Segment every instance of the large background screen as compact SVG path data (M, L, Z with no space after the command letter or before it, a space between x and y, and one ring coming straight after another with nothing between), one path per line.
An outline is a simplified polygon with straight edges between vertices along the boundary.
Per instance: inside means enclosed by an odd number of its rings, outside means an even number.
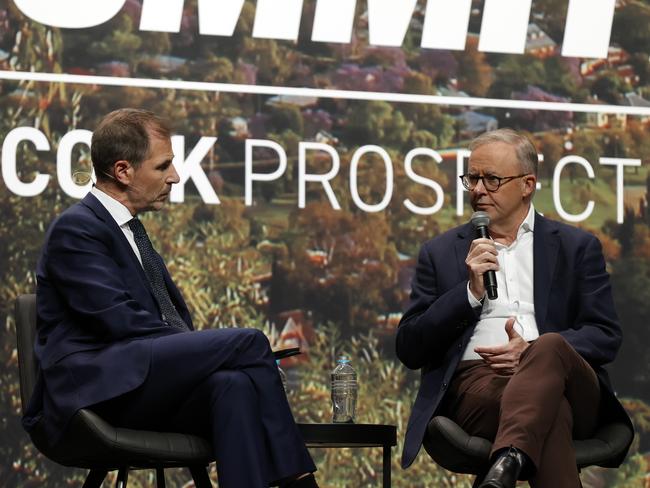
M16 295L35 291L34 271L46 229L54 217L85 194L91 185L90 132L105 113L124 106L148 108L172 121L174 163L181 178L166 208L143 219L150 235L183 293L199 328L252 327L264 330L275 347L300 346L305 353L281 364L289 376L289 398L297 421L330 421L329 375L338 354L349 354L361 382L357 421L398 425L399 452L419 376L403 367L394 357L394 332L407 300L419 245L431 237L468 220L471 211L458 177L466 166L468 141L486 130L507 126L527 132L539 150L541 164L535 208L546 215L596 233L603 244L625 338L618 360L609 368L616 390L636 424L637 440L621 470L586 469L581 476L586 487L647 487L650 446L650 225L648 159L650 152L650 0L399 0L143 0L0 0L0 141L2 145L0 203L0 486L81 486L84 473L50 464L36 452L20 425L20 399L12 308ZM323 486L379 486L381 450L313 450ZM393 452L395 486L471 486L471 477L453 475L437 467L423 451L409 471L402 471ZM180 470L167 475L171 486L184 486L190 475ZM151 473L136 473L131 482L153 487Z

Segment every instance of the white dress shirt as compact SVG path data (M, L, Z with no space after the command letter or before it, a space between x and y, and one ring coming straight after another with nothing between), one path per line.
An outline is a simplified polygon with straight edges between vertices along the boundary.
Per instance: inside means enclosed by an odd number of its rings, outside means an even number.
M142 265L142 260L139 251L135 242L133 233L128 224L128 222L135 217L131 214L127 207L96 187L94 185L90 191L100 202L106 209L115 221L122 231L141 265Z
M482 359L474 350L475 347L504 345L509 341L505 329L505 323L509 317L515 317L515 330L528 342L539 338L539 333L535 318L534 302L533 257L533 241L535 213L532 203L527 215L518 230L516 239L508 246L495 242L498 255L499 269L496 274L499 297L495 300L486 299L483 305L479 320L461 360ZM468 299L473 307L481 307L480 303L469 290L468 282Z

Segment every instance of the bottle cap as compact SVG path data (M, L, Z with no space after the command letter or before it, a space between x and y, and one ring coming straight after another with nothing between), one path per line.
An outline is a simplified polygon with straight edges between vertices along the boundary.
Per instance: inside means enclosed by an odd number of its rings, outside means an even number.
M337 363L349 363L350 361L347 356L341 356L337 359Z

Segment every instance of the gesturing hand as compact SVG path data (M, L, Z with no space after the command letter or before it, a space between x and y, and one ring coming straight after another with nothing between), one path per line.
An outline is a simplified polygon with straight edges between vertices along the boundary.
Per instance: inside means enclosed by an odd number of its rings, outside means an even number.
M520 356L529 345L514 329L515 317L509 317L504 327L510 341L504 345L487 347L477 347L473 350L482 357L490 366L493 370L499 374L506 375L512 375L519 363Z
M491 270L498 271L498 254L495 244L491 239L483 238L479 238L472 241L465 263L466 261L469 277L469 286L470 290L476 299L479 300L485 295L485 288L483 279L483 275L486 271Z

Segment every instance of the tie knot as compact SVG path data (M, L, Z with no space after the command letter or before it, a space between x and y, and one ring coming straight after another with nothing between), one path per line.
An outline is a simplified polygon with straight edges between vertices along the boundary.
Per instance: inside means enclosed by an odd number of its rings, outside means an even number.
M135 237L142 237L147 235L144 227L140 220L137 217L132 219L128 222L129 227L133 233Z

